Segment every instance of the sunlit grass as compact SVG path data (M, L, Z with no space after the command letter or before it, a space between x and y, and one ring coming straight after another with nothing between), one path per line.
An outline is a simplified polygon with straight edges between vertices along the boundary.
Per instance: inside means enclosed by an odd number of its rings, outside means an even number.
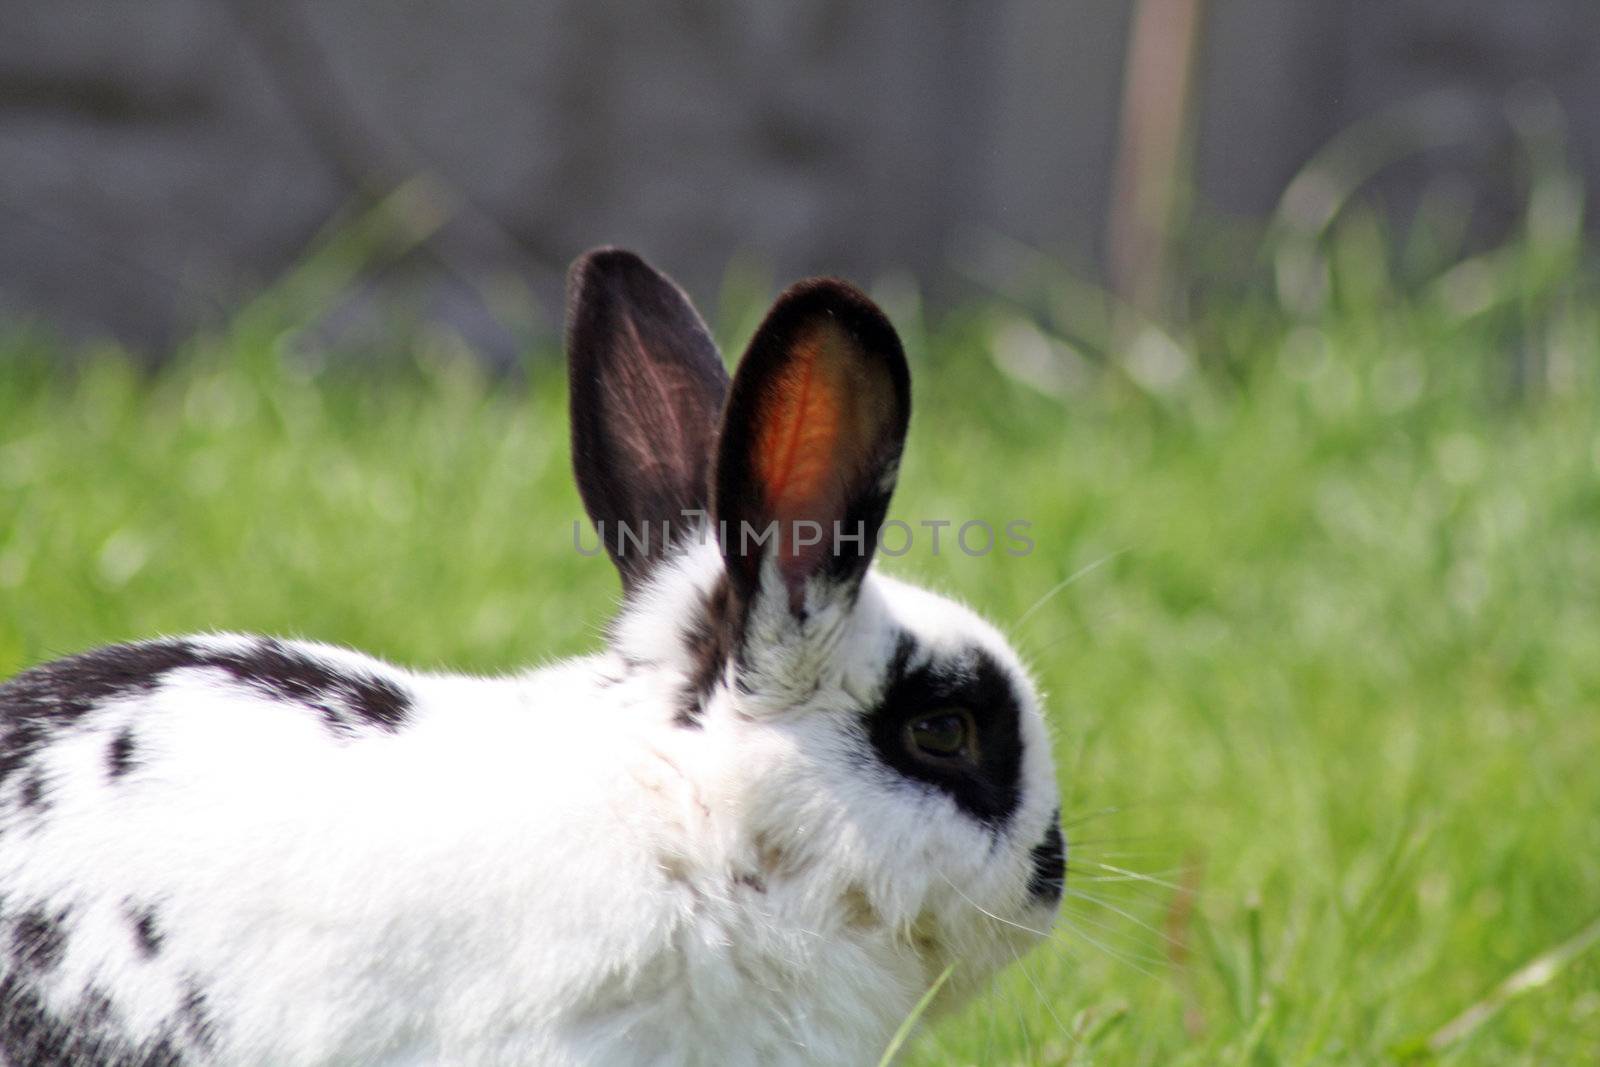
M1074 862L1059 934L970 1007L912 1039L912 1063L1374 1064L1430 1055L1428 1040L1477 1004L1476 1026L1435 1043L1445 1063L1600 1063L1600 959L1593 950L1561 952L1600 912L1600 318L1571 308L1538 339L1553 371L1533 390L1508 384L1514 353L1505 333L1422 304L1335 310L1298 321L1218 320L1213 347L1244 336L1252 347L1221 371L1200 366L1154 390L1110 368L1019 383L990 359L995 337L1016 336L1019 319L996 308L926 329L911 321L918 403L896 516L1031 522L1031 555L915 552L886 565L965 598L1013 630L1048 692ZM562 380L550 361L524 380L491 380L450 346L430 343L370 373L288 357L281 330L249 319L150 377L107 355L65 373L23 341L0 352L0 674L99 642L222 628L302 635L358 646L411 665L501 670L593 648L616 595L609 566L575 554ZM1502 985L1543 956L1541 982Z

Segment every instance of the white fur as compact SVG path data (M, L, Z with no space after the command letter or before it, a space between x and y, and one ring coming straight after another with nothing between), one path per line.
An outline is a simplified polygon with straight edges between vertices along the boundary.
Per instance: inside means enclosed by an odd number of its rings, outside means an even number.
M155 691L106 703L35 758L50 780L50 809L31 826L1 798L0 895L69 910L65 953L42 985L52 1003L67 1004L91 986L109 996L129 1033L154 1040L198 980L215 1026L208 1062L232 1064L873 1064L894 1030L949 961L959 963L952 1001L1023 948L1052 918L1026 894L1030 854L1057 805L1047 737L1035 703L1026 706L1022 803L998 837L941 795L870 760L855 721L880 685L895 631L909 630L922 652L977 643L1008 666L1021 693L1033 692L1006 641L964 607L870 572L853 610L823 602L804 628L764 595L749 622L753 694L718 686L696 729L676 722L673 700L691 669L682 634L722 564L713 545L698 546L664 567L619 620L608 652L502 680L412 674L338 648L292 645L339 667L392 679L415 703L403 730L336 741L315 716L247 688L216 669L176 670ZM126 914L130 900L157 907L163 944L153 959L137 951ZM107 782L106 741L127 723L136 728L139 760L123 782ZM194 638L220 648L247 648L251 638Z

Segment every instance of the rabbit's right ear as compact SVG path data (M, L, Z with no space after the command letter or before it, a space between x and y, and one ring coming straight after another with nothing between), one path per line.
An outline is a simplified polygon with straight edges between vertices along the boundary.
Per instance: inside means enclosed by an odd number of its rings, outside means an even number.
M671 540L691 535L691 523L683 513L707 511L712 452L729 377L706 327L680 288L630 251L597 248L576 261L568 274L567 344L573 462L579 494L621 576L626 591L636 588L672 546Z

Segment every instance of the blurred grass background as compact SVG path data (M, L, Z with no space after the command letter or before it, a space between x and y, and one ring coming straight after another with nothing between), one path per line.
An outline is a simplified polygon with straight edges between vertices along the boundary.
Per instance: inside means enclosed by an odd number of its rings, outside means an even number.
M1312 157L1264 226L1196 212L1188 197L1185 84L1195 25L1180 4L1135 25L1110 226L1109 287L1083 280L1038 250L989 232L969 232L954 257L977 301L931 316L904 275L874 287L907 339L917 385L915 419L895 517L1030 521L1030 556L913 553L884 565L969 601L1011 630L1049 694L1073 865L1058 938L998 979L987 996L923 1034L908 1059L928 1064L1574 1064L1600 1062L1600 492L1600 310L1579 178L1568 168L1560 112L1537 90L1512 95L1503 106L1523 209L1505 239L1486 247L1471 202L1441 187L1401 221L1369 188L1387 168L1474 137L1475 122L1451 96L1420 97L1373 116ZM112 347L84 349L16 326L0 342L0 674L106 641L197 630L254 630L347 643L416 667L500 671L594 648L617 595L611 568L572 550L581 510L568 471L564 386L553 341L525 324L523 366L497 374L445 323L389 306L387 335L353 351L336 320L369 278L425 249L462 210L457 191L426 175L357 199L295 267L229 319L155 365ZM749 257L736 262L716 303L724 349L737 353L780 282Z
M618 591L609 565L576 554L561 358L529 281L552 282L576 230L652 234L662 269L698 277L728 231L749 242L718 293L695 292L731 356L782 283L760 257L897 264L903 273L865 279L900 327L915 367L916 413L894 517L1030 521L1030 556L913 553L883 566L969 601L1008 629L1047 689L1073 863L1058 936L911 1044L910 1064L1557 1065L1600 1063L1600 286L1575 159L1593 155L1584 89L1580 7L1284 6L1141 0L1061 12L1041 3L903 19L884 7L815 5L823 21L688 17L619 34L620 5L502 8L508 22L450 18L495 42L486 52L396 8L318 22L308 5L234 5L236 25L202 4L116 11L35 3L5 56L8 285L116 320L160 324L190 305L233 309L239 270L272 272L341 195L351 202L293 266L237 310L177 317L210 325L177 351L132 353L0 319L0 674L103 642L199 630L254 630L350 644L412 666L500 672L595 648ZM1309 158L1268 218L1233 216L1320 132L1366 114ZM386 112L385 54L417 97ZM431 312L441 277L472 317ZM1102 286L1060 262L1072 255L1104 267ZM981 227L1042 234L1034 247Z
M1600 714L1600 306L1569 179L1555 166L1532 172L1525 223L1504 245L1474 252L1436 211L1396 234L1338 182L1291 190L1269 234L1225 270L1197 265L1216 246L1188 249L1186 305L1159 324L1023 247L990 240L968 258L990 298L930 319L904 280L878 285L914 360L917 409L895 516L1030 520L1037 549L1025 558L917 552L884 565L969 601L1010 629L1048 691L1073 861L1060 935L998 980L989 995L917 1039L910 1063L1305 1064L1581 1064L1600 1056ZM287 279L154 371L109 347L74 354L41 334L9 333L0 358L0 674L101 642L200 629L267 631L351 644L412 666L501 671L593 648L617 595L610 567L571 548L581 509L568 474L564 383L550 341L532 343L522 372L495 376L451 335L396 320L393 357L374 363L319 341L317 318L357 271L428 232L430 202L411 185L339 228ZM718 333L736 353L776 286L749 264L730 273Z

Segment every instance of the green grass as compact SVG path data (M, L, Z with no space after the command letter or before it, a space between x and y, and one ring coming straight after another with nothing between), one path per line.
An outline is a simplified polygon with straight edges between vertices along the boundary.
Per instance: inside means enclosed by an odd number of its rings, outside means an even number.
M1509 386L1507 331L1420 303L1349 306L1298 323L1241 309L1218 319L1208 345L1239 357L1150 391L1110 369L1050 396L996 371L987 350L1011 318L999 310L910 329L918 405L896 516L1031 520L1037 550L1026 558L915 554L887 564L974 603L1013 630L1048 692L1073 852L1073 883L1056 940L1001 977L988 995L912 1039L908 1063L1299 1064L1571 1064L1600 1062L1600 953L1573 942L1600 914L1600 318L1570 306L1538 340L1552 370L1528 396ZM0 674L99 642L199 629L261 630L348 643L409 664L495 671L593 648L616 594L609 566L574 555L563 386L553 369L495 382L443 343L369 373L282 356L287 335L260 309L152 377L105 353L62 372L39 341L0 346ZM1440 1030L1476 1004L1475 1025Z

